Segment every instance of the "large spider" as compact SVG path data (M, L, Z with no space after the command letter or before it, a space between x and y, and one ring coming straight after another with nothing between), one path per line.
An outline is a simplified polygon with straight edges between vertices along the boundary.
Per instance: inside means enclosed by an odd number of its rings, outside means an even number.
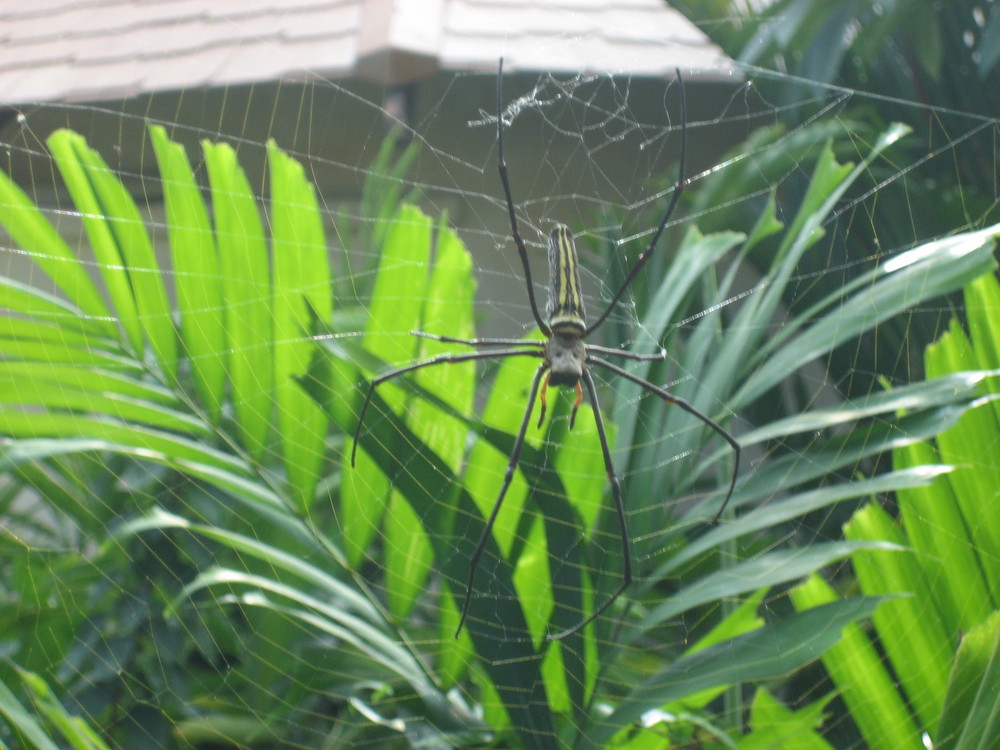
M550 275L545 320L540 316L535 298L528 255L518 227L504 156L502 98L503 61L501 57L497 82L497 122L498 172L503 187L513 238L522 264L531 312L546 341L494 338L465 339L413 331L415 335L444 342L472 346L484 350L457 354L444 354L388 371L372 379L355 430L351 461L354 467L359 436L373 393L379 384L401 375L427 366L528 355L542 359L532 381L527 407L510 454L499 493L470 561L469 577L456 637L461 633L468 611L478 563L516 470L536 397L541 403L539 427L546 412L546 390L549 385L575 388L577 398L571 410L570 429L583 399L582 380L592 404L606 472L612 490L623 549L623 580L613 594L578 624L547 638L556 641L575 633L602 614L629 586L633 578L629 539L620 483L616 476L594 381L587 366L596 365L637 384L647 391L696 417L726 440L735 452L731 481L717 518L732 497L738 472L741 449L735 438L716 422L684 400L596 355L612 356L632 360L663 360L666 351L645 355L585 343L585 339L601 325L650 258L686 184L684 161L686 142L686 112L683 82L678 69L682 112L679 175L669 203L653 236L596 322L587 325L580 290L578 259L571 232L564 224L556 225L548 240Z

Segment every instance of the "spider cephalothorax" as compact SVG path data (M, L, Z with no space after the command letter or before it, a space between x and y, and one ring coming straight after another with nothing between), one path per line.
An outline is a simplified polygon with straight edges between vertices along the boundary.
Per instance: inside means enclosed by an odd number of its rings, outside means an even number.
M616 475L595 386L588 365L598 366L634 383L669 404L675 405L696 417L727 441L735 453L732 477L718 516L733 494L739 469L740 448L735 439L719 424L682 399L601 357L609 356L632 360L663 360L665 353L642 355L623 350L585 344L585 340L607 317L652 255L685 185L684 168L686 124L683 85L679 70L676 75L681 86L681 154L679 175L670 201L645 250L639 255L614 296L594 323L587 326L581 293L578 257L569 228L561 224L552 231L548 244L550 275L545 321L539 314L531 278L531 270L525 245L520 235L503 151L502 58L498 71L497 112L498 171L503 188L513 239L523 267L531 312L546 341L528 341L521 339L466 339L417 333L431 339L476 347L478 351L442 355L384 372L372 380L358 420L351 460L353 465L363 420L376 387L382 382L425 366L528 355L542 360L533 377L527 407L512 449L499 493L470 561L469 579L456 637L460 634L468 612L478 563L517 466L536 397L540 404L540 426L545 416L547 385L576 388L576 399L570 417L571 428L582 400L584 386L592 405L606 472L615 504L623 552L622 581L617 590L577 625L547 637L555 641L576 632L602 614L633 581L630 545L620 483Z

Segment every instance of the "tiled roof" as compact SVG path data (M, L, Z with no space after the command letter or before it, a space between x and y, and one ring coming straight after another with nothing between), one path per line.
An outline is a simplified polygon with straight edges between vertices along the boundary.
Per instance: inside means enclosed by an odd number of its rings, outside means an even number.
M657 76L679 65L694 77L729 77L733 66L699 30L660 0L329 0L0 0L0 102L10 104L31 101L111 99L153 91L219 86L263 80L358 76L390 84L416 79L440 69L492 70L502 53L508 70L595 71Z
M699 29L661 0L550 0L544 3L525 0L450 0L443 25L441 51L442 68L468 67L492 70L500 53L505 56L505 66L511 70L541 70L559 72L606 72L639 75L662 75L678 67L693 72L695 77L729 77L734 65Z

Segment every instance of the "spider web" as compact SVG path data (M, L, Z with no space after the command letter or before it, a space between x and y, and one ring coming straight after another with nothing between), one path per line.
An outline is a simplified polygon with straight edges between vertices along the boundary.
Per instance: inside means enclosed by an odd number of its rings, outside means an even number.
M736 519L790 498L880 476L893 469L888 432L923 434L902 412L954 405L946 400L865 410L859 405L924 378L923 352L961 305L962 274L909 290L904 302L872 296L897 313L799 359L778 345L766 360L716 358L741 337L762 347L785 338L805 353L824 322L877 286L876 270L916 264L932 240L988 226L997 208L965 168L972 159L995 180L996 119L818 84L748 66L739 82L687 81L687 190L655 257L589 342L646 353L665 348L665 363L632 370L690 401L746 443L734 504L714 528L704 524L718 510L734 456L705 426L598 368L593 368L622 486L637 580L580 641L558 648L543 641L552 616L579 622L615 588L622 566L618 528L589 402L569 430L572 392L553 388L544 426L528 425L525 451L477 575L466 639L452 638L465 590L472 530L493 504L526 400L535 360L432 367L383 388L367 419L356 470L347 461L364 379L441 351L466 351L409 336L413 327L442 335L522 337L535 331L496 169L495 74L455 73L405 93L323 79L144 97L114 105L40 103L22 107L2 132L6 168L97 280L103 270L81 227L87 212L67 197L45 139L60 125L80 130L139 204L171 295L182 281L170 261L163 184L145 129L152 121L186 146L202 191L210 188L199 139L232 144L262 207L273 185L266 172L267 139L273 135L316 185L332 271L333 314L293 337L327 362L299 373L304 392L333 398L318 485L305 504L281 489L289 460L273 431L255 453L228 401L213 422L190 383L165 379L152 354L140 358L141 380L180 393L192 416L211 423L199 441L254 467L253 483L282 501L248 511L243 492L185 464L81 443L66 451L41 440L105 438L58 429L15 432L4 447L4 682L23 685L14 665L42 676L65 711L91 724L112 747L483 745L572 746L631 691L698 647L741 635L793 613L787 590L805 576L800 557L815 553L824 578L846 595L858 584L845 553L817 553L845 538L841 527L869 500L895 515L899 501L887 483L732 539L722 539ZM593 321L647 243L676 186L681 123L679 84L628 77L515 72L503 79L506 150L517 217L544 305L545 238L556 221L570 225L580 252L585 304ZM631 741L714 742L725 732L760 731L768 714L752 682L725 692L712 685L642 706ZM830 666L811 659L772 676L769 691L836 747L865 747L866 738ZM810 248L783 278L776 263L827 142L837 162L867 165L821 216ZM671 616L665 608L706 576L757 560L777 565L777 572ZM5 235L2 261L7 278L64 297L38 264L38 253ZM882 105L917 132L871 156L884 131L858 113ZM419 260L405 233L424 221L412 212L393 217L404 199L421 207L438 242L430 263ZM915 742L926 718L889 652L877 656L912 713ZM59 364L51 348L28 350L29 329L11 325L5 356ZM736 233L751 236L770 199L785 229L747 249ZM787 356L787 377L750 398L740 389ZM552 592L575 588L577 611L553 616ZM518 677L542 679L519 705L511 699ZM525 732L524 717L536 718L543 693L550 722ZM102 406L67 403L58 411L101 416ZM47 410L12 398L10 408L40 418ZM243 299L249 308L272 297L266 284ZM398 140L386 159L377 157L391 124ZM382 618L356 630L339 613ZM442 246L450 226L471 254ZM229 345L225 362L267 343ZM523 631L508 630L514 605L524 610ZM803 414L817 417L813 429L786 425ZM0 739L28 743L10 721ZM657 624L630 636L634 623L663 615ZM419 147L407 169L397 169L411 143ZM380 450L394 460L392 473L372 455ZM916 597L916 613L928 615L934 603ZM715 534L721 541L699 554L696 545ZM17 450L39 450L38 461L22 461ZM433 276L439 265L453 272L450 282ZM497 686L506 664L511 682Z

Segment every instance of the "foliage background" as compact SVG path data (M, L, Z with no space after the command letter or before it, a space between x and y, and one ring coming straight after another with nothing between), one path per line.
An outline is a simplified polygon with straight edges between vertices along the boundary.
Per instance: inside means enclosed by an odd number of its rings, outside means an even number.
M448 223L398 201L410 152L373 163L364 221L342 233L377 248L378 268L351 279L353 295L328 260L319 201L300 164L269 144L269 191L258 196L228 144L202 144L208 184L200 186L185 151L160 128L149 129L168 209L169 263L155 258L143 214L114 171L76 135L60 131L47 144L86 227L99 282L20 187L1 182L6 231L59 291L4 280L0 373L5 563L0 703L6 743L15 746L503 746L660 747L666 742L732 746L909 747L927 733L939 746L988 747L995 740L996 536L991 512L997 469L995 285L992 172L980 180L965 149L988 153L995 121L951 135L950 118L981 111L938 80L955 74L971 90L993 77L994 4L934 6L921 15L896 4L779 2L748 17L698 4L695 20L748 63L783 70L766 97L788 116L738 148L731 168L700 180L685 208L691 216L613 328L642 330L633 347L665 346L668 362L634 369L732 425L750 458L727 518L707 529L732 458L704 428L621 383L602 381L602 406L612 425L641 579L616 608L577 637L552 645L543 635L575 621L616 584L621 558L587 406L569 433L564 398L530 441L482 568L466 634L452 638L470 557L519 422L529 376L515 359L492 372L485 404L474 367L439 367L380 391L355 471L345 470L363 379L398 363L438 353L438 343L404 335L411 328L464 336L474 332L474 267ZM802 123L776 103L797 85L788 73L893 91L903 102L933 104L931 119L877 96L849 98L834 118ZM923 352L955 310L960 316L923 364ZM656 218L636 214L620 224L650 227ZM817 381L838 391L833 402L818 399ZM924 41L917 56L903 54L914 36ZM888 124L900 114L918 133ZM744 298L746 269L758 280Z

